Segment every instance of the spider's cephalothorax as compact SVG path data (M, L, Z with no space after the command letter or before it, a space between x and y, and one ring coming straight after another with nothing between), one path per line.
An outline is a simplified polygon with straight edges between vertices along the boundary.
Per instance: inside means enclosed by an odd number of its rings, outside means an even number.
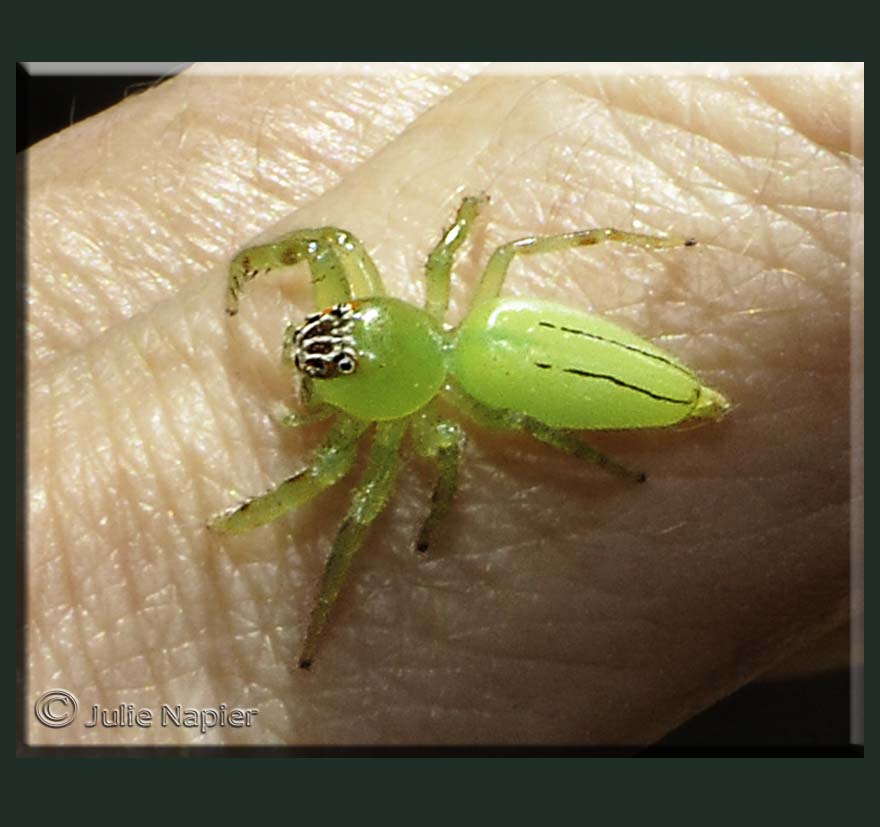
M306 261L311 269L315 306L329 308L286 330L282 360L308 376L310 414L284 418L292 426L332 416L335 421L309 467L269 491L213 518L210 527L232 535L270 522L339 481L355 465L359 440L375 423L373 441L363 477L329 554L300 657L300 667L310 666L330 612L370 527L390 499L403 460L399 450L408 434L418 454L435 462L438 472L430 510L414 545L424 553L454 498L464 443L463 429L443 415L438 399L458 407L472 418L493 427L520 431L632 481L644 481L644 475L618 464L587 445L570 430L662 427L694 419L718 420L730 406L724 396L705 385L686 366L650 342L606 320L549 302L499 297L510 263L519 256L554 252L614 241L649 249L694 245L691 239L643 235L605 228L521 239L502 245L492 254L475 291L470 310L456 330L442 328L449 301L452 260L488 197L465 197L451 226L428 256L425 308L385 296L381 278L364 246L353 235L332 227L298 230L277 241L242 251L230 264L226 313L236 315L241 287L255 276Z
M293 343L294 347L293 359L297 369L313 378L326 379L353 374L358 367L358 357L352 336L356 307L353 303L336 304L317 313L310 314L301 325L294 329Z
M313 381L311 386L313 402L328 404L364 421L380 421L396 419L412 413L428 404L440 392L446 373L445 340L439 325L424 310L395 298L377 296L334 306L322 312L308 317L304 325L291 331L287 338L293 349L292 363Z

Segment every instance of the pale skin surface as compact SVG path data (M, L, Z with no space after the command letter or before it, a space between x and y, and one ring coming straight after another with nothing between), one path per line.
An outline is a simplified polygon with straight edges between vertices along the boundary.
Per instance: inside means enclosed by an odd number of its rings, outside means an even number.
M253 727L198 732L163 728L27 730L32 743L647 743L843 623L849 615L851 303L860 308L862 200L860 97L849 78L482 77L466 82L474 67L457 67L457 78L310 79L233 81L181 79L41 144L30 156L27 700L56 686L75 692L82 707L238 706L259 708ZM460 312L490 251L522 235L604 226L697 237L697 248L653 253L612 246L515 263L507 290L603 313L678 355L735 405L725 422L688 430L588 435L599 448L650 475L644 486L618 480L518 435L492 435L471 424L460 493L426 560L411 550L433 481L427 465L414 461L358 559L310 673L294 668L316 583L356 474L292 516L237 538L217 538L204 529L208 516L302 469L326 425L287 430L272 420L278 406L295 404L291 380L279 361L283 327L312 310L304 270L253 283L232 321L222 312L226 265L240 246L298 227L339 224L365 241L391 295L422 301L422 263L465 192L490 191L494 201L460 257L451 303ZM339 131L326 140L295 123L304 109ZM280 159L267 179L257 160Z

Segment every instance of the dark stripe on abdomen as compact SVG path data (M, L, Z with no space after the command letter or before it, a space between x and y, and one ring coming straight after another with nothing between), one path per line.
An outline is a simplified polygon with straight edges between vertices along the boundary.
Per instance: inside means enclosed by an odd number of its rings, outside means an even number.
M626 382L614 376L610 375L591 372L576 368L561 368L562 372L593 379L597 379L605 381L609 381L617 385L637 392L659 401L663 401L675 404L690 405L696 401L696 397L691 399L680 399L661 395L644 388ZM535 362L534 365L542 370L551 369L553 366L547 363Z
M538 326L556 330L563 332L581 336L606 343L641 354L642 355L656 360L677 369L689 377L693 376L687 369L666 357L642 349L634 345L624 343L582 330L558 325L544 321L539 321Z

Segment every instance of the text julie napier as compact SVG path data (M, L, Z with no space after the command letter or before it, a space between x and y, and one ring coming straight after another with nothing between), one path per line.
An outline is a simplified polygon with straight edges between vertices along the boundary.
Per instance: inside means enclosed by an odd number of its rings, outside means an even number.
M134 704L124 703L112 708L102 708L96 704L91 706L91 717L82 724L88 728L118 728L131 727L150 728L156 724L162 727L197 729L203 733L217 727L245 728L252 726L258 709L231 707L221 703L218 707L188 708L177 705L162 704L157 717L154 710L147 708L137 708Z

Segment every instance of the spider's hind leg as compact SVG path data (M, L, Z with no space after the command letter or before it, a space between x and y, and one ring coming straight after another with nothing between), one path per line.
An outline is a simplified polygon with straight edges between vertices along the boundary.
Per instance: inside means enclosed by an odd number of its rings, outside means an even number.
M633 470L615 461L586 443L570 431L549 426L529 417L522 417L519 427L535 438L562 451L573 455L578 458L597 465L609 473L643 483L646 479L645 473Z
M695 245L697 241L673 236L657 236L627 232L611 228L596 228L549 236L536 236L519 239L500 246L491 256L472 299L472 307L497 297L502 289L509 267L516 256L550 253L609 242L616 242L651 249Z
M416 450L421 456L434 460L438 468L438 476L432 496L429 513L420 530L416 543L416 549L421 552L426 552L429 548L436 529L448 513L458 486L460 464L465 442L464 432L457 424L449 420L439 419L430 408L414 417L412 432Z
M468 416L486 427L505 430L518 430L527 433L533 437L558 449L598 466L609 473L643 483L646 479L646 474L631 469L617 462L589 445L569 430L548 425L522 413L489 407L457 388L447 389L447 396L451 402L465 412Z

